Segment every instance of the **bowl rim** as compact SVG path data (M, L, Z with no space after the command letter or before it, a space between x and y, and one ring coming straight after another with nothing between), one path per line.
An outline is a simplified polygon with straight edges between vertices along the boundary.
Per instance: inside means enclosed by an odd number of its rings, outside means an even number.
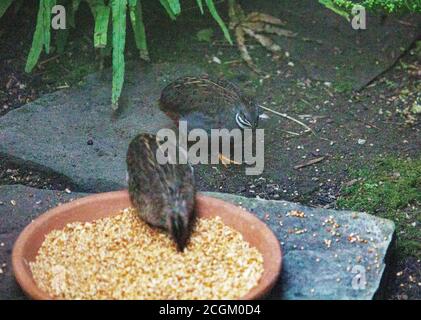
M86 205L86 204L104 199L119 199L124 196L127 197L127 190L120 190L93 194L59 205L48 210L43 213L26 226L20 234L14 244L12 251L12 267L14 276L17 282L27 297L36 300L59 300L59 298L52 297L37 286L28 267L28 261L24 258L25 246L41 225L52 219L57 218L64 212L74 207ZM252 288L249 292L237 300L244 300L261 299L273 288L281 272L282 264L282 250L279 241L271 229L262 221L257 217L245 209L223 200L199 193L196 196L198 200L210 199L217 204L237 210L241 208L242 212L248 221L262 230L265 234L266 242L274 249L269 258L271 262L269 268L265 267L264 274L268 272L270 276L262 277L256 286Z

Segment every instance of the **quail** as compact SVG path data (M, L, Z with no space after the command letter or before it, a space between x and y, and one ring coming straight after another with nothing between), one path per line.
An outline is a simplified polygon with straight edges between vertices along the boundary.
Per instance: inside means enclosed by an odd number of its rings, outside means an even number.
M194 76L188 76L177 79L169 84L162 90L159 102L160 108L170 116L175 121L182 120L186 120L190 128L202 128L209 132L213 129L225 128L230 130L238 127L242 129L250 128L253 129L258 126L258 113L259 107L252 97L246 95L234 84L226 80L220 79L213 79L206 75L196 77Z
M209 135L212 129L226 129L231 130L235 128L246 129L256 129L258 125L259 113L259 106L253 98L243 93L240 88L231 82L223 79L213 79L206 75L200 76L187 76L179 78L169 84L162 90L159 102L160 107L177 125L180 120L186 121L188 130L199 128L205 130ZM219 151L219 157L224 165L231 163L239 164L238 162L231 160L231 156L228 157Z
M195 218L195 213L194 209L195 201L195 184L193 170L190 164L173 164L169 163L161 164L158 160L158 154L164 155L162 146L157 136L150 134L142 133L133 138L129 145L126 158L128 175L128 187L130 199L133 207L137 209L141 218L152 226L161 228L167 231L175 242L176 246L179 251L183 251L188 241Z

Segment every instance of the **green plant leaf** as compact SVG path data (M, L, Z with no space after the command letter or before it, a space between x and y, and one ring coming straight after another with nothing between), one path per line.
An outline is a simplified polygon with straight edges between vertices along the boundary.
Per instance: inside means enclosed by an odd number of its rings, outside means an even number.
M207 42L211 42L211 40L213 36L213 29L209 28L205 29L203 29L197 32L196 36L199 41Z
M69 29L61 29L56 32L58 32L56 38L57 53L59 54L63 54L64 52L65 46L67 42L69 32Z
M69 33L69 29L66 25L66 29L62 29L56 30L55 35L55 40L57 52L60 55L64 53L68 38ZM65 0L58 0L57 3L58 4L62 5L66 8L71 8L65 11L66 17L66 22L68 22L71 28L75 26L70 24L71 16L74 15L73 8L73 3L66 7L67 1Z
M97 12L96 8L99 6L104 6L104 0L86 0L90 8L91 12L95 19Z
M107 44L107 39L108 31L107 33L109 23L110 7L104 4L104 0L86 0L89 6L95 22L94 33L94 48L104 48Z
M319 3L323 5L327 8L338 14L343 17L348 21L350 21L349 12L346 11L339 8L333 1L334 0L319 0Z
M0 18L1 18L13 1L14 0L2 0L2 2L0 2Z
M113 33L112 41L113 45L112 60L113 77L112 82L112 107L115 111L118 107L118 101L122 90L124 79L125 60L124 59L125 40L126 34L126 12L127 0L111 0L112 17Z
M44 43L44 47L47 54L49 54L50 50L51 34L51 13L52 7L56 4L56 0L46 0L45 2L44 0L45 6L45 8L43 18L43 27Z
M149 55L147 47L147 42L145 28L143 21L142 8L140 0L128 0L130 13L130 18L132 26L134 33L136 46L139 51L141 59L149 61Z
M196 0L198 6L202 15L204 14L203 3L203 1L201 0Z
M50 42L51 34L50 30L51 18L51 9L55 4L56 0L40 0L40 4L38 12L35 32L33 38L32 44L27 60L25 68L25 72L31 72L38 60L44 46L47 53L49 53Z
M206 4L211 14L222 30L224 34L225 37L230 44L233 44L230 34L227 27L222 19L219 15L214 4L213 0L206 0Z
M103 5L99 5L95 7L95 18L94 41L94 47L97 48L103 48L106 46L107 42L107 37L109 21L110 8L107 6Z
M77 11L79 7L81 0L71 0L71 5L68 7L71 8L65 12L67 13L69 25L73 28L75 28L75 14ZM68 14L67 12L68 11Z
M170 8L175 16L179 15L181 11L181 8L179 0L167 0L168 3Z
M165 0L160 0L161 5L163 6L170 18L170 19L175 20L176 20L176 17L170 7L167 1Z
M37 20L35 32L33 38L32 44L27 60L25 68L25 72L31 72L38 60L42 50L44 37L43 36L43 25L42 21L44 14L44 7L42 2L46 0L41 0L37 16Z

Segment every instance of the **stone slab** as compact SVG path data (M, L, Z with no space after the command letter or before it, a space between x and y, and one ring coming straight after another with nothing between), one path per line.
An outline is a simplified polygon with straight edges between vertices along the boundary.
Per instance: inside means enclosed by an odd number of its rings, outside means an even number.
M386 261L391 249L395 227L393 222L367 214L306 207L292 202L255 199L220 193L207 193L207 194L244 207L268 224L280 241L283 252L283 264L282 273L277 285L268 298L275 299L372 299L382 293L383 288L381 284L385 276ZM67 193L49 190L42 190L16 185L11 186L0 186L0 243L0 264L6 264L0 277L0 299L21 299L25 297L13 279L10 258L13 244L21 230L36 217L51 207L85 195L81 193ZM363 270L367 283L365 288L352 286L356 275L353 271ZM334 223L341 225L335 229L341 236L334 236L328 231ZM289 214L293 210L302 211L306 215L302 219ZM351 241L359 236L360 241ZM326 244L331 240L330 249ZM367 243L359 242L367 239Z

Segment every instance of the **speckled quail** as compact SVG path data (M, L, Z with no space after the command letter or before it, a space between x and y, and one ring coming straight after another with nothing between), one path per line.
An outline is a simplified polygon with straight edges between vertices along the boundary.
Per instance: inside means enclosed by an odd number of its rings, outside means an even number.
M195 200L195 185L193 169L189 164L160 164L157 159L157 152L163 152L158 138L154 135L144 133L138 135L130 142L126 158L128 173L128 187L131 203L139 212L140 217L150 225L162 228L170 234L176 243L178 250L182 251L186 245L190 236L192 226L195 216L194 210Z
M234 83L221 79L212 79L208 75L196 76L188 76L177 79L169 84L162 90L159 102L160 107L177 125L180 120L187 122L187 131L198 128L203 129L210 135L212 129L227 129L230 131L235 128L246 129L254 129L258 127L259 111L259 106L253 98L245 94ZM219 149L219 157L224 165L230 163L241 164L232 160L233 148L234 146L232 142L230 154L224 154Z
M246 95L234 84L228 81L221 79L211 79L208 75L203 75L198 77L190 76L179 78L169 84L162 90L160 100L160 108L170 116L174 121L183 120L187 120L189 129L198 128L205 129L209 134L211 129L218 129L225 128L230 130L238 127L242 129L249 128L253 129L257 127L259 115L258 112L258 104L250 97Z

